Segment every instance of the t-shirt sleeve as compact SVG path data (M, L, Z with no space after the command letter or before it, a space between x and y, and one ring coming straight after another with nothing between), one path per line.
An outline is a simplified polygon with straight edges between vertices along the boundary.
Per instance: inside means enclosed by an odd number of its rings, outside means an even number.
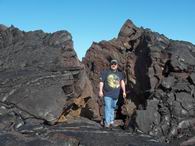
M100 81L103 82L105 81L105 71L102 71L100 74Z
M125 76L124 72L121 72L121 80L125 80Z

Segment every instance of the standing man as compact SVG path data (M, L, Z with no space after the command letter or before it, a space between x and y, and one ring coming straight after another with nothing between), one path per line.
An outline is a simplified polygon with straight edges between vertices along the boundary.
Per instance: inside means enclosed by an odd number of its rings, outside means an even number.
M120 88L122 88L123 94L123 98L127 97L126 96L125 85L124 80L124 76L122 72L118 71L118 61L116 60L111 60L110 65L110 69L108 69L102 72L101 74L99 88L99 96L105 98L103 99L104 101L104 126L107 128L111 128L114 123L115 116L115 112L116 104L117 103L120 91Z

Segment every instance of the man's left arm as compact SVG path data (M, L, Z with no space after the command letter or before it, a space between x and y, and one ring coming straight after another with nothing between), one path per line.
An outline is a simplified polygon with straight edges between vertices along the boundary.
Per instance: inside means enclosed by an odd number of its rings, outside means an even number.
M123 93L123 98L126 98L126 91L125 84L124 80L121 80L121 86Z

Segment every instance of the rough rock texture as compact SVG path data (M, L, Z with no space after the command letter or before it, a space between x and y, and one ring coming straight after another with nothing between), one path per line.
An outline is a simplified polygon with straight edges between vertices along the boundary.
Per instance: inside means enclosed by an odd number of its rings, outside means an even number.
M0 137L2 140L0 145L15 145L19 142L22 145L78 145L80 140L71 141L71 138L66 138L66 136L57 132L54 134L46 133L43 123L52 125L61 122L69 121L75 117L81 117L79 116L87 117L90 119L98 119L99 115L99 111L97 103L94 97L93 89L86 73L84 65L78 60L76 52L74 51L72 37L70 33L66 31L59 31L52 33L45 33L41 30L26 32L20 30L14 26L8 27L0 24L0 104L0 122L1 120L0 128L2 133ZM28 139L23 134L25 133L30 134L35 132L41 133L44 132L47 138L42 138L34 136ZM12 131L17 134L8 133ZM62 119L63 115L67 118ZM58 137L57 139L51 137ZM62 142L60 142L59 138L60 138Z
M0 101L6 105L14 107L26 113L26 115L20 115L25 119L32 116L38 119L44 120L51 124L55 123L59 118L63 112L68 100L72 98L80 98L93 97L93 93L90 84L90 82L85 72L84 66L78 59L75 51L74 51L72 38L70 33L66 31L59 31L51 34L49 33L45 33L40 30L29 32L23 32L13 26L6 28L1 25L0 30L0 86L1 84L0 93Z
M117 37L109 41L94 42L87 52L82 62L79 61L73 47L73 42L70 33L66 31L60 31L52 33L45 33L41 30L26 32L19 30L13 26L9 27L0 24L0 145L19 145L23 146L42 145L54 145L58 146L67 145L135 145L178 145L193 145L195 140L194 136L195 122L194 98L195 90L195 46L187 42L171 40L162 35L147 29L137 27L128 19L122 27ZM117 118L124 120L124 127L125 131L119 128L115 128L111 131L102 129L99 123L93 121L101 121L103 103L97 96L98 90L99 76L101 71L109 66L109 63L112 58L119 60L119 69L126 74L127 96L129 102L123 105L124 101L119 98ZM190 137L187 141L183 140ZM161 142L167 142L167 144Z
M94 42L89 49L83 59L83 63L85 64L90 81L91 80L94 87L94 91L97 95L99 79L99 75L102 70L108 67L111 59L117 59L119 62L119 69L125 73L126 75L127 90L128 94L127 98L131 99L137 107L136 115L134 118L134 125L142 132L157 136L163 141L168 142L174 138L183 138L186 136L191 136L193 132L189 127L194 127L191 121L195 114L195 98L194 100L195 80L194 76L195 68L195 46L188 42L171 40L159 33L153 32L149 29L139 28L134 25L130 20L127 20L122 27L117 37L109 41L102 41L98 43ZM190 123L188 127L179 128L181 123Z

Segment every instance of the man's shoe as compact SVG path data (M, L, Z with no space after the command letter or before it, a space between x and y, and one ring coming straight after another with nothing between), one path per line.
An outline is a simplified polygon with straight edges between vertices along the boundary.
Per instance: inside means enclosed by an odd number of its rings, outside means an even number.
M110 127L104 127L104 130L109 131L110 129Z
M110 124L109 129L112 130L113 126L114 125Z
M104 125L104 129L109 129L110 125L106 126L108 125Z
M104 125L104 129L107 130L112 130L112 124L111 124L108 126Z

